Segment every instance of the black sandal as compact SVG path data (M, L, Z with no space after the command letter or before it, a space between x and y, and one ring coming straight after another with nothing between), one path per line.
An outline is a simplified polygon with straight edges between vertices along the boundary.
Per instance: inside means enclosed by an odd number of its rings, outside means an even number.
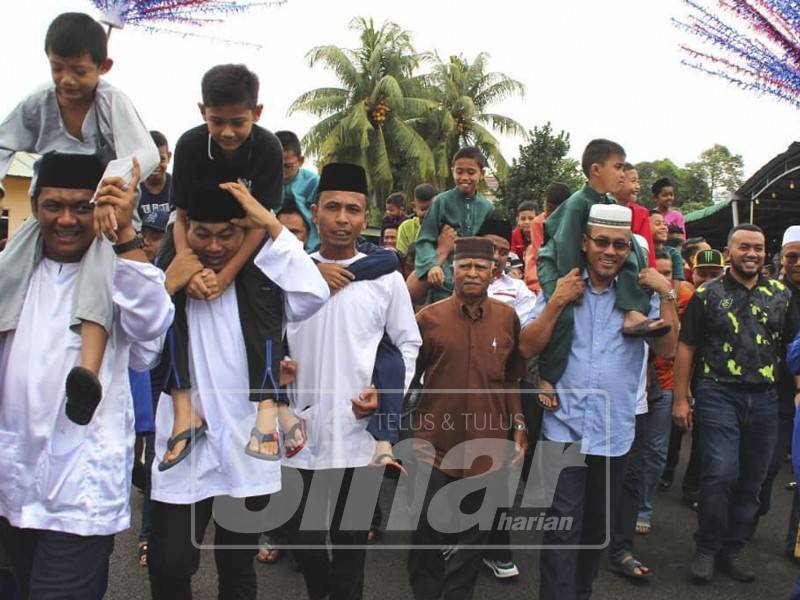
M400 460L391 454L384 453L375 457L371 462L369 466L376 468L385 468L384 477L391 480L397 480L401 474L408 475ZM389 461L384 463L380 462L385 458L389 458Z
M537 392L536 397L536 402L538 406L547 412L553 412L557 411L560 407L560 402L558 394L555 390L550 391L541 391ZM554 405L547 405L542 402L540 396L543 395L550 397L552 400L556 400Z
M646 319L646 320L626 330L623 328L622 333L624 337L645 338L655 338L664 336L671 331L672 327L670 324L665 323L662 325L657 327L653 327L653 323L658 323L659 319Z
M172 450L178 442L185 440L186 444L183 449L176 458L170 461L162 460L158 466L158 470L162 472L167 470L173 467L185 459L192 451L195 444L205 437L208 428L207 423L203 420L200 426L196 428L192 427L179 433L175 436L168 439L167 446L168 450Z
M613 572L634 580L645 580L652 577L652 571L635 558L631 553L626 553L621 560L610 559L608 568ZM638 574L636 571L637 567L640 571ZM647 569L647 571L642 571L642 569Z
M65 386L67 399L66 406L66 415L70 420L79 425L87 425L91 420L102 397L102 386L96 375L83 367L77 366L72 368L67 377Z

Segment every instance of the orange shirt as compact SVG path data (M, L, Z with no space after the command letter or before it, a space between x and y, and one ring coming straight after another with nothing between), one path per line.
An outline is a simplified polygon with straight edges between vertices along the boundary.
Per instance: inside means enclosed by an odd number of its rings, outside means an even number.
M540 213L534 219L531 224L531 241L526 252L526 257L523 258L525 266L524 281L530 290L538 294L541 290L538 278L537 269L538 251L543 243L544 231L544 224L547 217L547 213Z
M659 385L662 390L673 390L673 373L674 359L655 358L655 364ZM676 309L679 317L682 317L694 293L694 287L686 281L679 281L678 296Z

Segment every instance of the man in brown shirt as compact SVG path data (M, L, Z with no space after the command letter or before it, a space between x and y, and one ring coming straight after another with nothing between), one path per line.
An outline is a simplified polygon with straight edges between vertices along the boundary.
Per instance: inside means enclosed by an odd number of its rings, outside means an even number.
M455 243L454 266L454 295L422 309L417 316L423 340L417 363L416 382L424 375L424 382L412 421L417 462L433 466L424 493L422 511L416 531L412 535L412 549L409 555L409 577L415 598L471 598L482 552L475 547L487 543L494 512L483 530L476 525L452 528L458 533L442 532L434 525L444 517L428 510L432 498L447 485L457 496L459 486L448 486L467 476L504 477L504 467L522 460L527 444L518 391L518 381L524 371L524 363L518 351L520 324L513 308L486 295L492 277L493 243L486 238L460 238ZM486 502L486 489L497 489L497 479L465 496L459 506L465 515L475 512ZM457 520L460 512L455 506L452 512ZM502 440L513 440L515 444L503 444Z

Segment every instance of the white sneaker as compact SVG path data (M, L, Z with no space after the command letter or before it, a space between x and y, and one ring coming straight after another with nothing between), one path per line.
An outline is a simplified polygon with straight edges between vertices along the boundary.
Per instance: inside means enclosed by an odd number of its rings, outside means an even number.
M483 558L483 562L492 572L496 578L501 579L515 577L519 575L519 570L515 563L512 562L496 561Z

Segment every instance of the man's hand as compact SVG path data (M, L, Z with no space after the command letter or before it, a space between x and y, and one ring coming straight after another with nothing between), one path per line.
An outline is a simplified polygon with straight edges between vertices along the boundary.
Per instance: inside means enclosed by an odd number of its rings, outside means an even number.
M351 271L341 265L333 263L319 263L317 266L322 276L325 280L333 294L345 288L348 284L352 282L355 276Z
M186 288L186 293L191 297L200 300L209 300L215 294L219 293L219 285L215 271L205 268L193 276Z
M458 234L456 230L449 225L444 225L439 234L437 241L437 258L440 264L453 252L456 239L458 238Z
M364 418L370 416L378 407L378 390L372 385L362 391L356 399L351 400L353 412L358 419Z
M693 426L693 412L687 399L680 399L676 397L673 405L673 409L672 413L674 422L676 426L684 430L691 430Z
M266 229L273 240L280 234L282 226L274 214L259 203L252 195L241 179L238 182L229 182L220 184L220 188L226 190L237 200L244 210L246 214L245 218L232 219L231 222L240 227L247 229Z
M549 302L560 302L564 306L583 297L585 289L585 283L578 268L573 268L568 274L558 279L555 290Z
M176 254L166 271L166 280L165 285L168 293L171 295L187 286L187 285L192 278L203 270L203 266L192 249L186 248Z
M427 278L428 284L434 287L442 287L444 284L444 272L442 268L438 266L434 266L429 270L427 274Z
M656 269L649 267L640 271L639 278L639 285L643 287L648 288L659 294L664 294L669 293L672 289L672 282L659 273Z
M209 274L206 278L206 285L211 292L209 296L206 297L206 300L213 300L221 296L233 282L225 276L223 271L217 272L209 270Z
M109 177L102 180L95 196L96 207L94 217L95 232L99 240L104 234L112 243L131 240L135 235L132 225L133 214L136 207L136 196L141 174L140 166L138 161L134 156L131 180L126 182L120 177Z

